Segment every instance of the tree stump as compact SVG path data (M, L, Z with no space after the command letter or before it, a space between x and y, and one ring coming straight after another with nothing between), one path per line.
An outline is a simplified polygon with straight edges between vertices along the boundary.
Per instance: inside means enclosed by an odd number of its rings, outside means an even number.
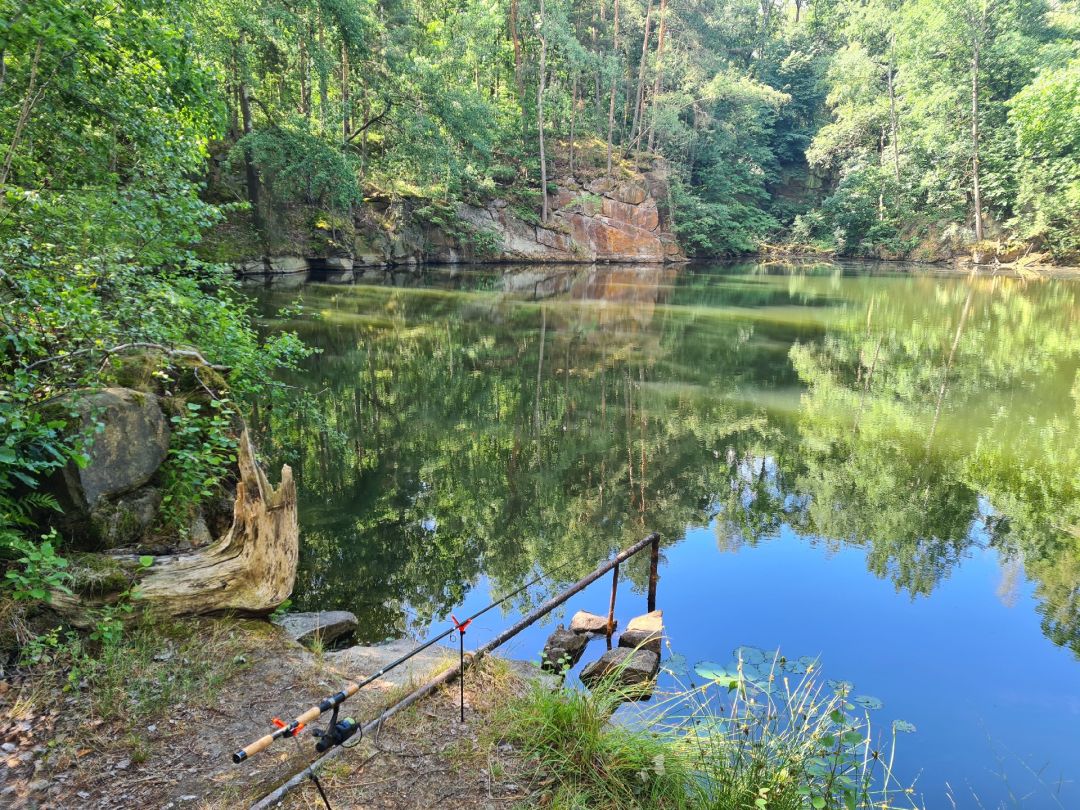
M283 465L280 486L273 488L256 460L250 437L246 428L240 437L238 457L240 480L237 484L232 525L226 534L208 546L192 551L156 557L150 567L140 568L136 555L108 555L114 562L137 572L138 604L172 615L198 615L225 612L266 615L290 596L294 584L298 559L297 495L291 468ZM119 594L92 596L53 593L52 607L76 624L91 622L90 610L116 601Z

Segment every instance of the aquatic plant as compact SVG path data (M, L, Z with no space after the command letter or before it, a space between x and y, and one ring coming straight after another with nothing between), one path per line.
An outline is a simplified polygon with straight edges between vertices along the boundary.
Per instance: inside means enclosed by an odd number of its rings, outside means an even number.
M564 687L554 693L538 688L508 706L496 728L536 770L536 785L553 807L638 807L781 810L921 807L912 787L901 784L894 767L898 734L916 731L912 724L898 719L884 732L871 723L871 712L882 709L882 701L869 695L856 695L850 682L822 679L815 659L788 659L781 655L743 646L735 651L735 661L727 667L703 661L690 669L680 655L670 655L663 669L675 680L675 687L612 721L612 714L627 697L615 684L613 675L589 692Z

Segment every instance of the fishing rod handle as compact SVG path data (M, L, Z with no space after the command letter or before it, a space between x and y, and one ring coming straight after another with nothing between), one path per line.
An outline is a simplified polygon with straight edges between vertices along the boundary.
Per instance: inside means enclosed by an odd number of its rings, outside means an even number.
M323 700L319 705L312 707L294 719L292 723L255 741L244 748L235 752L232 757L234 764L240 764L252 755L265 750L274 740L286 735L290 728L298 731L302 726L315 720L323 713L339 705L346 699L359 691L359 683L351 682L340 692Z
M268 734L233 754L233 762L237 764L243 762L248 758L253 755L264 750L271 745L275 738L274 734Z
M277 739L282 736L286 736L290 729L298 730L302 726L313 721L319 717L323 710L319 705L309 709L299 716L289 725L259 739L233 754L233 762L238 764L243 762L252 755L264 750Z

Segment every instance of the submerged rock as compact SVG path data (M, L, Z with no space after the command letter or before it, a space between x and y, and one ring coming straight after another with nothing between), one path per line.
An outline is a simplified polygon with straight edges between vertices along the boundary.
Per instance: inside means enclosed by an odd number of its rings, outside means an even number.
M323 645L329 645L339 638L355 630L358 625L357 617L349 611L318 611L311 612L288 614L281 618L273 620L273 623L283 628L290 638L309 647L316 639L320 639Z
M588 636L570 631L559 625L546 642L542 655L542 667L546 670L558 673L575 665L580 658L588 642Z
M573 633L582 634L588 634L607 635L607 619L588 612L580 610L571 618L570 629ZM612 626L613 631L617 624L616 620Z
M650 650L644 649L635 650L625 647L617 647L606 652L600 659L585 667L580 676L583 683L592 689L600 680L609 679L613 685L629 690L642 697L651 693L654 680L659 668L659 656Z
M659 656L663 632L663 614L660 609L632 619L626 629L621 635L618 643L620 647L629 648L642 648L650 650Z

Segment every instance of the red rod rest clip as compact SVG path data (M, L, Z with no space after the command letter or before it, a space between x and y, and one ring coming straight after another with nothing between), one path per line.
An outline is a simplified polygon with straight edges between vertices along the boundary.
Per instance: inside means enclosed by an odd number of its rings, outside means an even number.
M299 734L304 729L305 725L304 723L299 723L291 732L287 732L284 736L289 737L293 737ZM287 724L278 717L274 717L271 722L276 728L283 729L287 728Z
M471 624L472 619L467 620L463 623L459 622L453 614L451 614L451 618L455 628L463 635L468 626Z

